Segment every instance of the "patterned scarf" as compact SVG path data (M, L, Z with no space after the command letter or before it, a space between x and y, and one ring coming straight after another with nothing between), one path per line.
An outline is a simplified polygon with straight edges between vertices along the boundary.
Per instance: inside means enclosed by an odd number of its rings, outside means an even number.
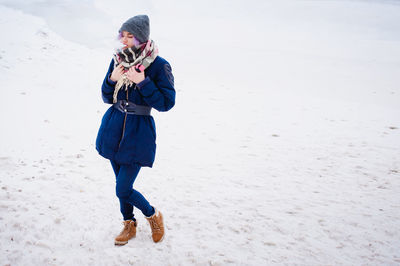
M132 81L127 78L126 72L133 66L140 64L146 69L150 64L154 61L158 54L158 49L153 40L149 40L145 43L144 43L137 47L128 48L122 51L117 51L114 55L114 68L121 64L124 68L124 73L121 77L117 82L114 92L113 97L113 103L117 103L117 96L120 89L124 86L126 91L128 90L128 87L134 84Z

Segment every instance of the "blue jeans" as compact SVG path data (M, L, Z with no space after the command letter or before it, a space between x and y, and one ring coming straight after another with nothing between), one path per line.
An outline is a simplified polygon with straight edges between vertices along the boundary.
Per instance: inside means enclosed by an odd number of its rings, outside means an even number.
M141 193L133 189L133 184L140 170L141 166L136 164L128 165L120 165L115 162L111 160L111 164L113 168L116 178L116 194L119 199L120 203L120 210L123 216L124 220L135 220L133 212L133 207L140 209L144 215L148 217L152 216L155 212L154 208L148 202Z

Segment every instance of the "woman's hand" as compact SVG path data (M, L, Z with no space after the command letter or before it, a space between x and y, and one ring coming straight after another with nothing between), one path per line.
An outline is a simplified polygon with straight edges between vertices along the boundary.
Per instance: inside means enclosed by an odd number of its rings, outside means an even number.
M137 84L144 80L145 78L144 71L138 72L135 70L135 66L133 66L125 73L127 74L127 78L132 81L136 84Z
M115 82L117 82L121 77L124 72L124 67L122 65L118 65L113 71L110 77L111 80Z

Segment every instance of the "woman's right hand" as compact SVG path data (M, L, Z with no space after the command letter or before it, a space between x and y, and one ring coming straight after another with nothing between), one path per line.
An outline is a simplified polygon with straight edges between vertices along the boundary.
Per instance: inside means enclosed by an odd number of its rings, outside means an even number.
M110 77L111 80L115 82L116 82L120 79L124 72L124 67L122 65L118 65L113 71Z

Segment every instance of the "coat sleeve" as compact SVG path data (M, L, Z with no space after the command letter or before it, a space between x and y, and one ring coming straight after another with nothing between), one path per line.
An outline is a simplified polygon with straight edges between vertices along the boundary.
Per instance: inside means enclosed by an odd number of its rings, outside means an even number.
M108 70L103 82L101 90L102 90L102 98L105 103L112 104L113 102L113 95L116 83L110 79L110 76L114 68L114 60L112 59Z
M171 66L166 62L162 66L153 79L147 77L141 82L136 85L139 89L139 92L142 96L145 102L150 106L161 112L170 110L175 104L175 95L176 93L174 87L174 78L172 74Z

